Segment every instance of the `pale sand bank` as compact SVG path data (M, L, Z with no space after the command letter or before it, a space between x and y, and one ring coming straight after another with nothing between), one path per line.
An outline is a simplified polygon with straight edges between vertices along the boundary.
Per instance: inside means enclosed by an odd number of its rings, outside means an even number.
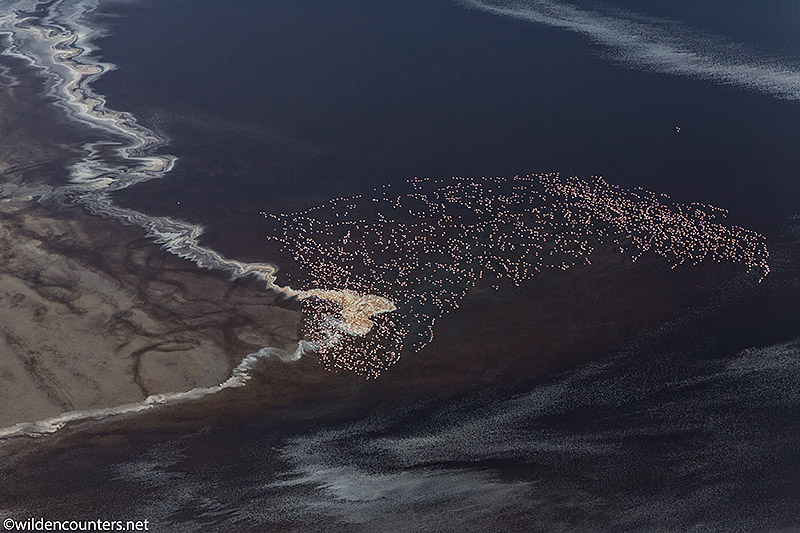
M143 241L139 230L89 216L74 208L59 213L28 203L5 202L0 231L0 378L0 427L50 417L66 411L104 408L142 400L149 395L215 385L228 379L232 368L246 355L266 345L292 351L299 331L300 314L291 302L284 301L255 282L232 281L221 275L204 271L162 252L158 247Z
M232 281L225 275L206 271L166 253L143 235L145 231L89 215L81 208L63 208L36 201L64 181L69 163L84 152L78 148L98 134L69 124L42 94L44 80L22 68L18 61L3 56L4 75L15 82L4 85L0 98L0 428L55 416L66 411L99 409L141 401L149 395L215 385L226 380L244 356L266 346L295 350L300 318L296 303L284 300L254 281Z

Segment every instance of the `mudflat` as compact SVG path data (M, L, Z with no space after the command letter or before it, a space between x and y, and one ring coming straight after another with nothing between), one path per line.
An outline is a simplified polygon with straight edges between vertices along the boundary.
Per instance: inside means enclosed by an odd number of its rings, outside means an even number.
M139 229L90 215L81 207L40 200L63 181L66 167L77 147L63 144L70 134L74 143L82 142L54 110L41 110L41 79L19 75L0 97L0 371L4 385L0 393L0 427L51 417L68 411L100 409L141 400L152 394L182 391L219 384L245 356L267 345L292 350L298 339L300 319L298 306L251 280L232 280L226 275L207 271L163 251Z

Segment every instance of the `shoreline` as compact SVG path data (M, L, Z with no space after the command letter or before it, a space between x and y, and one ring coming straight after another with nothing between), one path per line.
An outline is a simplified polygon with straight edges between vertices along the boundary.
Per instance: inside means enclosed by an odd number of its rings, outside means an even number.
M255 281L235 280L176 259L145 240L140 230L83 213L80 208L67 208L54 213L41 206L30 206L5 217L0 236L7 258L0 274L0 298L10 303L2 314L4 364L2 371L7 384L2 402L0 438L28 431L39 433L59 428L64 421L144 407L181 398L186 390L195 396L215 392L220 386L240 386L254 358L292 352L298 341L300 313L292 302L263 291ZM56 416L50 423L7 427L14 423L40 421ZM261 351L264 343L277 347L274 351Z
M0 230L4 259L0 274L0 299L4 302L0 324L0 346L4 355L0 372L6 385L0 403L0 436L49 432L62 426L65 421L146 408L187 394L209 393L219 386L238 386L246 380L254 355L283 357L296 351L300 316L297 305L264 288L246 271L237 276L202 268L168 252L131 221L91 212L87 203L104 198L93 195L89 186L74 183L75 168L98 148L97 132L63 114L63 107L53 107L53 80L13 55L4 55L2 75L11 81L0 98L0 147L5 155L0 165L0 211L4 217Z
M47 80L43 94L65 112L68 119L127 141L122 145L115 139L102 138L82 145L83 157L67 166L68 184L52 188L29 191L23 187L6 187L6 193L17 193L17 197L8 197L7 201L43 201L80 206L96 217L116 220L144 231L152 244L182 260L190 260L197 268L230 275L230 281L246 278L254 278L266 283L267 297L274 301L282 295L301 299L322 294L295 291L275 284L276 267L262 263L245 263L227 258L199 243L202 227L166 217L154 217L115 205L110 197L111 193L137 183L163 177L170 171L175 161L174 157L153 152L168 141L139 124L131 114L107 109L104 97L92 91L91 82L115 66L93 58L92 35L98 31L86 25L83 18L96 9L98 4L93 0L85 0L66 8L58 0L38 11L23 11L24 1L10 14L0 18L0 29L9 44L2 54L26 62ZM268 336L254 350L243 355L231 374L222 376L217 369L213 382L207 379L191 380L174 392L175 382L160 388L160 393L176 392L174 396L150 396L142 386L143 402L130 405L126 402L137 397L132 390L118 396L124 403L118 409L124 412L147 408L151 405L195 396L215 393L225 388L242 386L249 377L247 373L258 359L274 355L286 359L295 359L303 353L304 345L299 338L292 348L269 345ZM35 433L55 431L63 425L62 419L81 419L109 412L107 405L85 413L80 402L60 401L61 411L53 413L42 404L33 412L58 414L28 425L5 427L2 436L11 436L31 431ZM358 323L369 320L371 305L355 318ZM111 156L126 162L127 168L114 167ZM26 343L15 339L17 350L27 351ZM19 299L21 293L9 289L9 298ZM219 364L219 357L208 357L205 362ZM354 298L350 293L339 291L336 296ZM104 349L94 347L91 354L104 353ZM1 426L21 415L11 415ZM15 242L15 238L9 234L8 241ZM380 302L383 309L390 305Z

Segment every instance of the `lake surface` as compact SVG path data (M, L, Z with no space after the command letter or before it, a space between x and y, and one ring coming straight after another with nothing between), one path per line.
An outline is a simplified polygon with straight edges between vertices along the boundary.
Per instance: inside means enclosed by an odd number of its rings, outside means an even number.
M113 107L132 110L142 121L174 139L168 150L180 158L169 182L155 182L124 192L122 203L211 225L213 233L259 232L258 211L301 209L335 196L361 193L374 187L415 177L500 176L554 171L586 178L596 174L625 187L639 186L671 194L684 201L702 201L731 209L740 220L760 230L770 217L793 215L800 195L796 179L799 157L798 105L736 87L633 69L602 57L611 52L572 32L494 15L445 2L243 2L232 8L217 2L174 2L128 6L123 19L111 21L113 37L100 41L103 56L121 67L96 83ZM714 17L721 7L700 2L666 9L654 3L634 13L670 16L679 11L688 18L670 23L679 28L686 24L707 39L742 43L752 50L744 59L776 56L795 66L799 57L796 37L783 27L797 23L796 8L789 3L760 4L740 2ZM779 28L766 37L741 21L753 19ZM256 244L246 252L259 255Z

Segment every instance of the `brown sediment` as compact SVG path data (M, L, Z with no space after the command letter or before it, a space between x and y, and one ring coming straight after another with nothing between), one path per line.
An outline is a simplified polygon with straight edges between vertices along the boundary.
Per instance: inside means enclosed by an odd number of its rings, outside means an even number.
M0 370L5 385L0 394L0 426L46 418L68 411L104 408L143 400L149 395L215 385L225 381L243 357L267 345L293 352L297 339L300 315L294 302L284 300L254 281L230 280L227 276L203 270L164 252L144 238L140 230L89 216L77 207L56 212L41 206L28 205L13 213L6 213L0 226L0 247L3 251L0 278Z
M206 271L162 251L140 229L95 217L78 207L66 207L38 200L66 181L68 165L80 155L83 144L109 134L72 124L44 93L44 81L18 59L2 56L3 75L9 79L0 93L0 381L0 427L36 421L71 411L102 409L144 400L148 395L216 385L228 379L232 369L247 355L267 345L293 351L298 338L299 305L265 289L262 283L246 279L231 281L227 275Z
M228 276L204 270L162 251L139 229L89 215L81 208L36 202L65 179L66 166L77 154L75 147L88 140L87 133L65 122L58 112L41 102L42 80L27 73L16 78L17 84L0 94L0 381L0 427L47 418L67 411L105 408L142 400L150 394L183 391L224 382L243 357L267 345L294 351L300 319L299 306L265 289L262 283L245 279L231 281ZM11 58L1 60L19 70Z

